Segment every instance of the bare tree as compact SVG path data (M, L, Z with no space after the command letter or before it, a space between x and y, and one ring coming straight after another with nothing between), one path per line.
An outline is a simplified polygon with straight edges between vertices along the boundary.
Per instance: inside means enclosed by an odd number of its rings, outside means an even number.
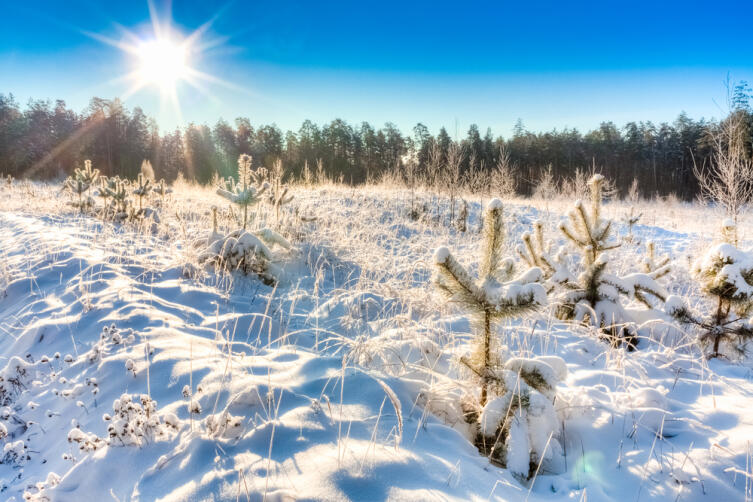
M639 202L640 198L640 192L638 179L635 176L628 190L626 200L631 206L635 206Z
M434 141L429 151L429 155L426 172L427 178L427 185L436 188L441 192L442 186L441 187L442 155L441 147L438 142Z
M503 200L509 199L515 195L517 186L517 181L515 177L515 173L511 162L509 150L502 144L499 149L499 156L496 165L491 174L490 179L490 187L493 192Z
M569 199L585 199L588 195L588 177L585 171L578 167L575 171L572 177L568 177L562 180L561 191L563 196Z
M451 213L450 220L454 221L454 216L455 203L461 182L461 173L460 168L465 155L464 147L453 141L448 148L445 166L445 183L450 199Z
M703 197L715 203L724 210L726 217L732 219L736 228L745 205L751 202L753 198L753 165L745 153L746 148L745 127L742 114L733 112L717 129L710 133L711 143L713 150L709 165L698 166L694 164L694 173L698 180ZM737 244L736 230L733 243Z
M415 190L417 182L418 172L418 158L417 153L414 148L411 147L407 153L401 157L401 162L403 166L405 183L410 191L411 198L409 215L413 219L417 219L417 212L415 208Z

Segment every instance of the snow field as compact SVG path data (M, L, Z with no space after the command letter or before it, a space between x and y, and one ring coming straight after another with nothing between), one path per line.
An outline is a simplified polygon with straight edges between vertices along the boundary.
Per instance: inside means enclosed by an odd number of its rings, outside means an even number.
M688 335L656 324L634 352L610 348L587 330L541 314L503 326L499 335L510 356L560 356L567 366L548 363L558 382L554 407L561 429L562 463L541 468L533 482L521 483L510 471L490 464L471 443L457 404L464 391L473 389L457 361L468 349L471 329L468 317L439 298L429 283L436 248L446 245L473 274L481 236L477 231L482 200L469 199L469 232L463 235L433 216L449 213L446 202L420 192L417 199L432 208L424 221L408 219L409 193L387 187L363 189L329 186L295 190L295 208L310 222L297 221L289 210L281 232L300 252L278 254L284 278L277 286L201 266L191 241L211 233L210 206L218 205L221 231L232 230L221 201L207 188L176 186L156 232L115 226L63 210L66 201L52 186L16 184L0 217L0 330L6 341L1 348L3 460L0 466L1 494L7 500L107 499L128 500L387 500L668 500L743 500L750 495L753 383L750 365L703 360ZM658 253L672 255L672 273L662 284L696 309L705 302L687 271L698 250L710 244L718 222L708 209L690 205L666 206L645 202L644 217L634 229L637 242L615 251L610 265L620 275L637 271L646 240L655 240ZM570 204L516 200L503 203L509 256L536 219L544 222L546 235L559 239L556 228ZM605 205L605 216L618 217L627 208L618 203ZM109 429L122 409L114 436ZM541 449L547 450L546 439L536 438ZM261 211L259 224L272 216Z

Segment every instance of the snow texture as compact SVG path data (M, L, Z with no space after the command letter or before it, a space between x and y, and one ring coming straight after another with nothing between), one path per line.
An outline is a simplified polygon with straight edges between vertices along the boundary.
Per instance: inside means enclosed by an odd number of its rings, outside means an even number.
M587 328L558 321L546 313L523 322L513 319L496 333L509 365L497 371L502 382L529 400L510 415L505 469L480 455L458 402L467 389L457 359L469 350L472 322L468 314L440 304L431 287L431 250L450 242L459 257L475 254L482 238L474 231L459 235L452 226L407 220L407 193L391 188L354 189L330 185L295 192L298 211L317 219L275 230L301 253L297 258L260 237L240 239L256 250L262 242L289 280L274 287L250 277L199 266L196 255L218 239L209 239L211 205L225 203L209 189L176 185L156 234L79 215L56 186L30 184L40 204L30 205L22 187L1 188L5 206L0 211L0 366L0 499L8 501L146 500L514 500L665 501L745 500L749 476L753 397L750 362L704 361L693 340L678 332L672 343L652 312L637 352L609 348ZM637 208L647 216L632 230L640 241L653 240L659 251L675 257L665 310L709 307L687 264L710 244L706 237L718 230L718 222L698 206L647 201ZM505 201L507 239L513 251L534 220L544 221L552 237L571 203L551 200L545 213L541 202ZM493 434L509 412L513 394L492 397L480 416L484 431ZM623 245L608 265L617 278L640 272L642 250ZM523 368L534 369L557 388L555 402L523 381ZM440 215L449 213L448 202L418 191L416 198ZM746 254L714 246L715 260L733 259L721 266L746 263ZM469 229L478 229L483 202L469 197ZM527 480L530 464L540 465L535 481ZM618 213L625 207L609 203L602 210ZM205 236L199 251L191 245L196 236ZM637 319L632 302L622 307ZM566 244L557 234L553 250ZM739 235L753 235L745 224Z

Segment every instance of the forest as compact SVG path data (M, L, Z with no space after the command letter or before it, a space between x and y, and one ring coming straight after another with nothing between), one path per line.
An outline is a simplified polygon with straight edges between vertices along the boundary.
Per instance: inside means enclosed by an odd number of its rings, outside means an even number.
M130 110L118 99L92 98L87 108L80 113L68 107L64 101L30 100L23 108L12 94L0 94L0 173L18 178L57 179L88 158L106 175L136 176L142 161L150 160L157 177L171 181L180 176L206 184L215 176L225 177L234 175L239 154L252 154L254 166L270 166L280 158L289 174L299 177L306 168L313 170L318 162L328 177L351 185L378 180L387 173L405 176L406 158L415 159L415 173L428 173L433 163L444 163L454 143L460 152L460 175L489 172L504 159L513 175L518 194L530 195L545 172L556 182L575 178L576 171L603 173L624 195L635 179L643 196L665 196L671 193L688 201L699 195L699 187L693 169L708 164L712 151L711 136L720 126L719 121L693 118L682 112L672 123L630 122L621 126L605 120L598 128L585 133L571 128L541 132L529 131L519 119L510 138L495 136L489 127L484 132L473 123L463 137L453 138L443 126L434 136L423 123L416 124L410 132L401 131L395 124L389 122L379 129L368 123L352 124L337 118L322 126L306 120L297 131L283 131L274 124L253 124L250 118L238 117L231 123L221 118L213 127L203 124L190 124L183 128L164 132L139 106ZM750 157L753 122L750 86L742 81L729 91L728 117L743 118L746 155Z

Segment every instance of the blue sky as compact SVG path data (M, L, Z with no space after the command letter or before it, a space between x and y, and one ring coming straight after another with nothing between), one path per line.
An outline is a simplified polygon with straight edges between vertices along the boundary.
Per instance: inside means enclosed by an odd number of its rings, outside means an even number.
M729 72L733 79L753 81L753 2L743 2L410 2L232 2L154 2L153 9L162 21L169 20L177 33L186 36L205 25L190 61L191 66L231 85L206 82L202 92L182 81L177 85L181 113L162 99L158 87L150 85L125 98L127 106L140 106L167 130L188 121L213 124L219 117L249 116L253 123L275 123L284 129L297 129L306 117L320 123L336 118L379 125L390 120L406 131L420 120L434 132L442 125L463 135L471 122L507 136L519 117L531 131L575 126L584 131L610 119L621 125L630 120L672 121L683 109L693 118L721 116L725 105L723 82ZM125 40L126 31L144 39L153 35L147 1L118 2L84 1L49 2L31 1L6 3L0 22L0 92L12 93L23 103L29 98L63 98L75 109L82 110L93 95L109 98L124 95L130 84L118 78L134 68L134 58L100 39Z

